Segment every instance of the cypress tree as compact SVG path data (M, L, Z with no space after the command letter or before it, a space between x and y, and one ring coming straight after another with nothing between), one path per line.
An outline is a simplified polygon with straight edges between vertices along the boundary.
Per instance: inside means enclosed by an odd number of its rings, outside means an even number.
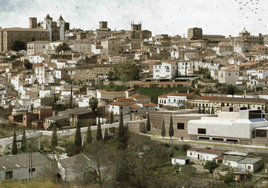
M86 140L87 145L88 144L92 143L92 138L91 127L88 123L87 131Z
M57 130L55 123L53 123L52 135L51 139L51 143L52 147L54 147L58 146Z
M13 140L12 145L12 149L11 153L14 155L18 154L17 153L17 148L16 137L16 133L14 129Z
M213 106L212 105L211 114L215 114Z
M112 110L110 120L110 124L113 124L114 123L114 119L113 112Z
M26 152L27 150L27 145L26 132L24 128L23 133L22 139L21 150L22 152Z
M121 111L120 116L119 128L118 132L119 130L118 135L121 139L122 136L123 138L125 134L124 133L124 129L123 116Z
M80 125L78 122L77 125L75 135L75 145L78 146L82 146L82 138L81 134Z
M201 114L201 107L199 105L199 108L198 113Z
M163 139L166 135L165 125L164 118L163 119L162 123L161 134L161 135Z
M104 134L104 140L107 141L109 136L108 132L108 128L106 128Z
M205 114L205 106L203 106L203 110L202 113Z
M151 126L149 112L148 114L146 128L146 132L147 130L148 134L151 129Z
M73 107L73 98L72 85L71 87L71 92L69 104L69 108L72 109Z
M102 135L101 128L100 119L98 119L97 132L97 141L103 140L102 139Z
M174 133L173 122L172 116L171 114L170 120L169 131L169 135L171 139L174 135Z

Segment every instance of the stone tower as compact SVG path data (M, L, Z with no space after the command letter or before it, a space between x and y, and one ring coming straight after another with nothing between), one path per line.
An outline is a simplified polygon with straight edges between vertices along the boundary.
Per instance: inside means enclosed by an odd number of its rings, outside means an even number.
M100 21L99 24L99 30L109 29L108 28L108 26L107 21Z
M50 37L50 41L52 41L52 21L53 21L49 14L48 13L44 20L44 29L47 29L48 30L50 34L49 39Z
M29 28L37 28L37 18L35 17L30 17L29 20Z

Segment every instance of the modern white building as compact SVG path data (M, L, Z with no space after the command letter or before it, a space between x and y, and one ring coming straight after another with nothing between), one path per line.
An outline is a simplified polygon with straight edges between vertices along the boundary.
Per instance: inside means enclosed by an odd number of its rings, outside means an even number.
M199 120L190 120L188 123L188 132L190 140L196 140L226 142L238 142L242 144L255 144L257 145L266 142L262 140L267 138L268 123L266 119L264 119L264 115L262 110L242 110L245 108L241 108L239 112L222 112L223 115L219 114L219 117L203 117ZM261 138L262 142L259 141Z

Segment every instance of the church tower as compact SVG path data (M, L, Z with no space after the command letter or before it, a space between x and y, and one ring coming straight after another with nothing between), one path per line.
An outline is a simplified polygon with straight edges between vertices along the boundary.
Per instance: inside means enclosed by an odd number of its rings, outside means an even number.
M49 39L50 37L50 41L52 41L52 21L53 21L49 14L48 13L44 20L44 26L43 24L44 29L47 29L48 30L50 34Z
M61 14L57 22L59 29L60 27L59 33L60 39L58 40L64 40L65 38L65 21L62 17Z

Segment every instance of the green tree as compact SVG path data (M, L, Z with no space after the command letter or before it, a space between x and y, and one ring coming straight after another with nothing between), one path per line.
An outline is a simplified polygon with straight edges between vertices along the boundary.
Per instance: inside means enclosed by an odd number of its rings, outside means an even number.
M93 112L95 113L96 109L98 105L98 99L96 97L92 97L89 102L89 105Z
M13 137L12 148L12 152L11 150L12 155L16 155L17 153L17 146L16 135L15 128L14 131Z
M125 133L124 132L124 128L123 115L121 111L120 116L119 128L118 131L119 131L118 134L119 138L120 138L124 137Z
M213 106L212 105L211 114L215 114Z
M75 135L75 145L78 146L82 146L82 138L81 134L80 125L78 122L77 125Z
M227 94L234 95L235 93L234 87L231 85L232 86L228 86L227 90Z
M212 161L207 161L204 166L204 170L205 169L209 170L210 176L218 166L218 165L214 160Z
M92 135L90 123L89 125L88 123L87 130L86 140L87 144L93 143L92 142Z
M51 144L53 148L54 146L54 149L57 145L58 147L58 145L57 130L56 125L57 124L53 123L52 135L51 140Z
M11 50L18 51L22 50L26 50L26 44L24 42L20 41L15 41L12 46L11 49Z
M26 59L24 59L24 67L28 70L32 69L32 63L31 63Z
M203 104L203 109L202 113L205 114L206 110L205 112L205 106Z
M173 123L172 114L170 118L169 132L170 139L174 136L174 132Z
M148 134L151 129L151 126L149 112L148 114L146 128L146 132L147 130Z
M113 111L111 111L110 124L113 124L114 122L114 118Z
M27 142L26 133L25 129L23 129L23 133L21 146L21 150L22 152L26 152L27 150Z
M226 184L230 186L235 182L235 176L233 172L229 172L225 175L220 175L220 179L225 183L223 184Z
M165 125L164 118L163 119L162 123L161 134L161 135L163 139L166 135Z
M71 91L69 103L69 108L72 109L73 107L73 90L71 85Z
M129 61L122 61L114 66L114 76L118 75L117 79L120 79L120 81L125 82L132 80L139 80L139 74L142 70L142 67L139 65L134 65Z
M100 118L98 118L97 131L97 141L103 140L102 139L102 134L101 129Z
M108 79L111 80L114 78L114 72L113 71L109 71L108 74Z
M61 53L62 55L62 52L66 52L71 50L71 49L68 45L68 43L67 45L64 41L63 43L57 46L56 51L57 54Z
M201 107L199 105L199 108L198 113L201 114Z

